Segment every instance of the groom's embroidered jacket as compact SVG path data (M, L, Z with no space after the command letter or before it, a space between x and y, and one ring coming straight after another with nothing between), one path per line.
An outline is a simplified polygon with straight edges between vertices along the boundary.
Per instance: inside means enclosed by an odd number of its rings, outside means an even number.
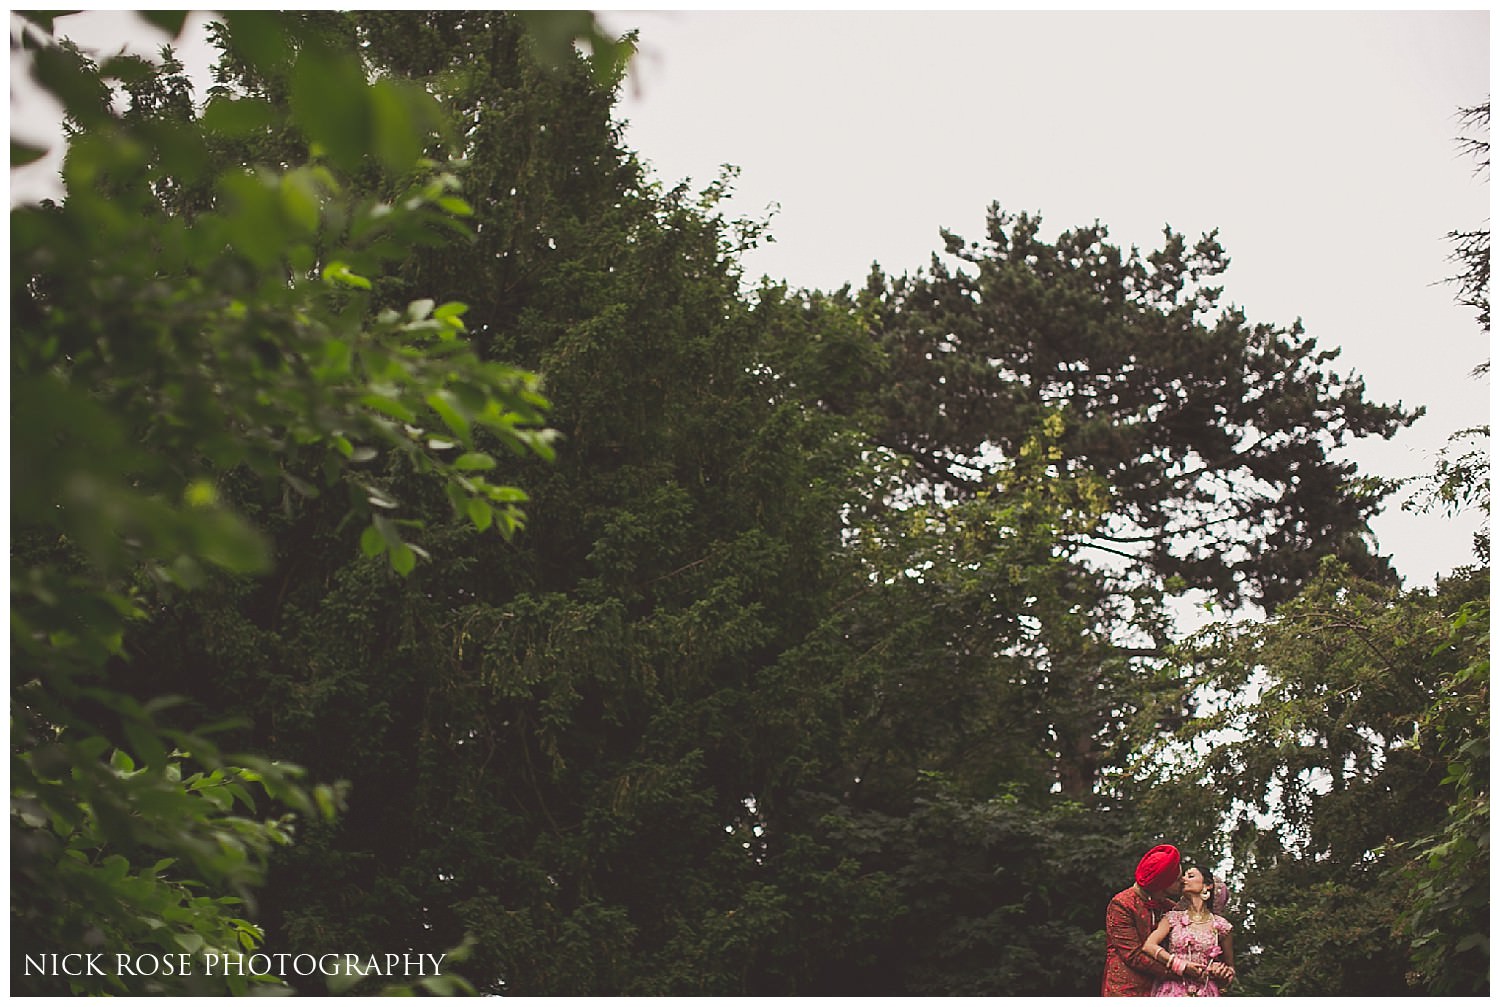
M1150 996L1155 979L1172 976L1170 968L1150 958L1141 948L1160 920L1140 888L1133 886L1112 898L1106 913L1106 961L1101 992L1101 996Z

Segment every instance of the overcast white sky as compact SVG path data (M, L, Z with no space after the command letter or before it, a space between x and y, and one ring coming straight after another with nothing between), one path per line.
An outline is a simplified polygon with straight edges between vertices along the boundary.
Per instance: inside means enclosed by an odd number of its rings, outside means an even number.
M1367 471L1390 476L1424 473L1451 431L1489 421L1489 385L1469 376L1489 350L1471 314L1453 301L1448 231L1488 226L1489 187L1457 149L1457 110L1489 97L1489 13L1160 13L612 12L601 15L611 29L640 28L642 49L621 96L627 140L666 182L709 183L724 162L741 167L733 210L756 217L775 203L774 242L746 255L746 270L810 288L862 283L873 260L893 274L924 267L944 227L979 238L987 204L1041 213L1044 236L1099 219L1120 244L1154 248L1166 223L1192 238L1216 227L1231 259L1225 294L1254 320L1287 324L1300 317L1321 346L1344 349L1335 369L1364 374L1372 399L1426 405L1429 415L1391 444L1357 447L1351 454ZM1377 520L1375 534L1413 585L1467 561L1476 520L1391 514ZM131 33L95 14L64 20L80 43L115 48ZM12 178L14 200L40 192L56 169L48 164ZM13 70L14 130L48 117L19 106Z
M609 12L602 16L613 29L641 28L642 50L617 112L628 124L626 139L666 179L708 183L725 161L741 167L734 209L754 217L774 202L773 243L746 255L746 271L825 289L863 281L873 260L893 274L925 267L944 227L981 238L986 205L1041 213L1044 235L1099 219L1124 246L1157 247L1165 223L1192 237L1216 227L1232 261L1225 293L1255 320L1287 324L1300 317L1321 346L1344 348L1335 368L1365 374L1372 399L1428 405L1428 415L1392 444L1359 448L1351 455L1370 471L1392 476L1421 473L1452 431L1488 421L1489 385L1469 376L1489 348L1470 312L1453 302L1448 231L1481 227L1488 218L1488 186L1458 152L1456 110L1488 99L1490 17L1478 11L1463 13L770 13ZM1475 521L1395 514L1376 522L1376 535L1412 584L1468 561Z

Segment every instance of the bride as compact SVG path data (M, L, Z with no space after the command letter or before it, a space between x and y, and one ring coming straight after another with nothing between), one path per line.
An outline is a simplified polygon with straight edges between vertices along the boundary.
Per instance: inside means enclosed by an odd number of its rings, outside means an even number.
M1143 946L1145 954L1170 967L1175 974L1172 978L1158 980L1152 991L1152 996L1218 996L1234 979L1231 924L1220 915L1227 900L1227 889L1222 882L1215 882L1211 874L1197 867L1189 867L1183 874L1182 888L1183 896L1175 910L1167 912ZM1200 979L1184 978L1183 969L1188 962L1206 965L1206 975Z

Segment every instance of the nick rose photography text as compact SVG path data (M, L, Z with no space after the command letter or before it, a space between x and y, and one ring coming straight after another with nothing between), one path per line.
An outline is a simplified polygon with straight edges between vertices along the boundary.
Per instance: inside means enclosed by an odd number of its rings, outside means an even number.
M26 976L173 976L192 975L253 977L257 976L368 975L387 977L423 977L440 975L444 954L392 953L369 955L327 953L319 955L282 953L266 954L212 953L198 954L52 953L24 955L23 970Z

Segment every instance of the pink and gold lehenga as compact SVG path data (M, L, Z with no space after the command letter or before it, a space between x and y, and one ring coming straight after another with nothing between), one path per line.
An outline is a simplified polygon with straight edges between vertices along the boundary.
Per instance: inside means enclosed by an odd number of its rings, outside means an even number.
M1206 922L1193 922L1185 910L1174 910L1167 913L1165 918L1170 922L1170 929L1165 946L1173 955L1179 956L1185 961L1204 965L1220 960L1223 953L1219 936L1232 930L1230 923L1221 916L1213 915ZM1151 996L1158 997L1205 996L1216 997L1221 995L1218 984L1212 979L1189 979L1180 975L1156 981Z

